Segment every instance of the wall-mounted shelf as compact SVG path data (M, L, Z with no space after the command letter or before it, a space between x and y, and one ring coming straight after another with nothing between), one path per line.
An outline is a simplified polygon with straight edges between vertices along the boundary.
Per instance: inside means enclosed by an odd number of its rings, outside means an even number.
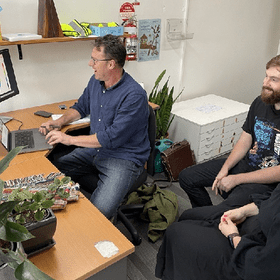
M96 36L94 37L58 37L46 38L31 40L25 40L12 42L3 40L0 41L0 47L2 46L6 46L17 45L18 48L19 58L21 61L23 58L22 52L21 45L34 44L50 43L61 42L65 42L84 41L95 40Z
M188 33L186 32L187 28L187 24L186 20L182 19L176 19L178 18L174 19L167 19L167 25L166 32L167 40L170 41L175 41L182 40L193 39L194 33Z
M37 31L39 35L42 35L43 39L36 39L16 41L12 42L10 41L0 40L0 46L6 46L17 45L19 54L19 59L22 60L22 52L21 45L36 44L48 43L63 42L85 41L90 40L94 40L98 36L80 37L71 37L63 36L63 32L61 27L53 0L40 0L38 8L38 29Z
M0 41L0 46L18 45L33 44L49 43L60 42L65 42L82 41L89 40L93 40L97 37L80 37L76 38L70 37L55 37L51 38L46 38L31 40L25 40L12 42L8 41L3 41L5 40Z
M189 33L185 34L168 34L167 37L168 41L173 41L182 40L193 39L194 33Z

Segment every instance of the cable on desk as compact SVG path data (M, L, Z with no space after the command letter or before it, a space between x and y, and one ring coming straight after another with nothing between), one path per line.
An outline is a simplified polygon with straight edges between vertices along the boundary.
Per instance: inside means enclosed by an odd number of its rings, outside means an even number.
M20 120L14 118L12 119L21 123L19 127L18 128L19 131L23 125L23 122Z

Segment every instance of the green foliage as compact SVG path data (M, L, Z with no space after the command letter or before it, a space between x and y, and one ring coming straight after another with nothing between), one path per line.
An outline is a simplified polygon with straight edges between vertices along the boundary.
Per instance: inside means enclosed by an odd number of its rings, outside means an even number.
M31 261L27 260L27 261L20 263L15 270L15 277L20 280L24 280L29 279L29 280L34 279L47 280L52 280L54 279L50 277L38 269Z
M66 198L70 195L64 191L59 186L66 184L70 181L70 177L64 177L61 180L57 179L49 186L48 190L43 190L33 194L26 190L17 189L13 191L9 200L2 203L0 203L0 241L2 240L12 242L21 242L34 237L21 223L25 221L27 217L33 215L38 221L43 219L44 211L52 206L54 202L54 197L58 196L62 198ZM15 270L15 277L19 280L32 280L36 279L45 280L49 280L53 279L41 271L31 262L26 257L26 255L19 250L15 252L9 249L0 247L0 260L5 263L6 263ZM0 161L0 174L2 174L8 167L12 159L20 152L23 147L17 147L8 153L7 156ZM0 179L0 202L3 196L4 181Z
M0 162L0 174L1 174L6 170L10 163L13 158L21 151L23 147L21 146L15 148L7 154ZM3 182L1 179L0 180Z
M23 225L24 224L31 221L41 221L44 217L45 213L48 208L52 207L55 201L55 197L60 197L61 199L65 199L69 197L69 193L65 191L60 187L70 182L70 177L65 177L60 180L56 178L53 183L48 186L48 189L43 189L34 193L30 192L28 188L24 189L18 188L12 191L12 192L8 197L8 201L16 201L20 202L13 208L15 213L13 216L16 222Z
M171 113L172 107L175 102L181 94L183 90L179 93L175 99L173 98L174 90L174 86L170 89L168 84L169 82L169 77L161 89L159 89L159 85L167 70L163 70L160 74L155 82L155 84L149 96L149 101L156 104L160 106L160 107L156 112L156 121L157 127L156 134L156 138L159 139L166 137L169 128L174 118L174 116L171 117Z
M37 268L32 262L27 259L26 258L24 254L19 250L16 251L16 252L8 250L8 253L3 253L1 249L0 252L0 260L4 261L6 263L12 268L16 271L15 272L14 274L16 279L21 280L33 280L37 279L44 280L54 280L54 279L44 273Z

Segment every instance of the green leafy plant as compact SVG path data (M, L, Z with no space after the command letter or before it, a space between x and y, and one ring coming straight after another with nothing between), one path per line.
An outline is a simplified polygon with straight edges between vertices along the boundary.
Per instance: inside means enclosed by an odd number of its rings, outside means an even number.
M171 117L171 113L172 107L175 102L179 97L183 91L183 90L179 93L175 99L173 98L174 90L174 86L170 89L169 85L168 85L170 76L164 84L163 87L159 89L159 85L167 70L163 70L156 80L153 88L149 96L149 101L156 104L160 106L160 108L155 112L156 116L156 125L157 123L156 138L158 139L162 139L166 137L169 128L174 118L174 116Z
M15 270L15 278L21 280L29 280L33 279L48 280L53 279L41 271L31 262L27 258L25 254L20 250L14 251L6 245L15 242L19 243L35 237L21 223L25 222L27 218L33 215L36 220L43 220L44 212L53 205L55 196L58 195L63 197L67 197L67 194L61 192L60 186L70 181L70 177L66 177L61 180L57 179L51 186L50 184L48 191L40 191L34 194L27 194L28 190L22 192L20 189L16 189L11 196L8 201L2 201L5 182L0 179L0 206L0 260L2 263L6 263ZM20 152L23 147L17 147L9 152L0 162L0 174L8 167L12 159Z
M55 201L55 197L58 197L62 199L66 199L69 197L69 193L64 190L62 186L67 184L71 181L70 177L65 177L61 179L56 178L53 183L49 185L47 189L43 189L34 193L30 192L28 186L25 190L20 187L12 191L8 198L9 201L17 201L21 202L14 207L14 212L13 217L18 224L24 224L28 222L37 221L41 221L44 217L47 209L51 208Z

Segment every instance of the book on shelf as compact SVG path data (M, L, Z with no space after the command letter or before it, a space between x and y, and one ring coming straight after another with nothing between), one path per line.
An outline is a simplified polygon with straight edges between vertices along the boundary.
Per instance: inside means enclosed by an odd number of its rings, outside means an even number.
M6 40L12 42L27 40L31 40L42 39L42 35L35 34L29 33L13 33L9 34L2 34L3 41L4 40Z

